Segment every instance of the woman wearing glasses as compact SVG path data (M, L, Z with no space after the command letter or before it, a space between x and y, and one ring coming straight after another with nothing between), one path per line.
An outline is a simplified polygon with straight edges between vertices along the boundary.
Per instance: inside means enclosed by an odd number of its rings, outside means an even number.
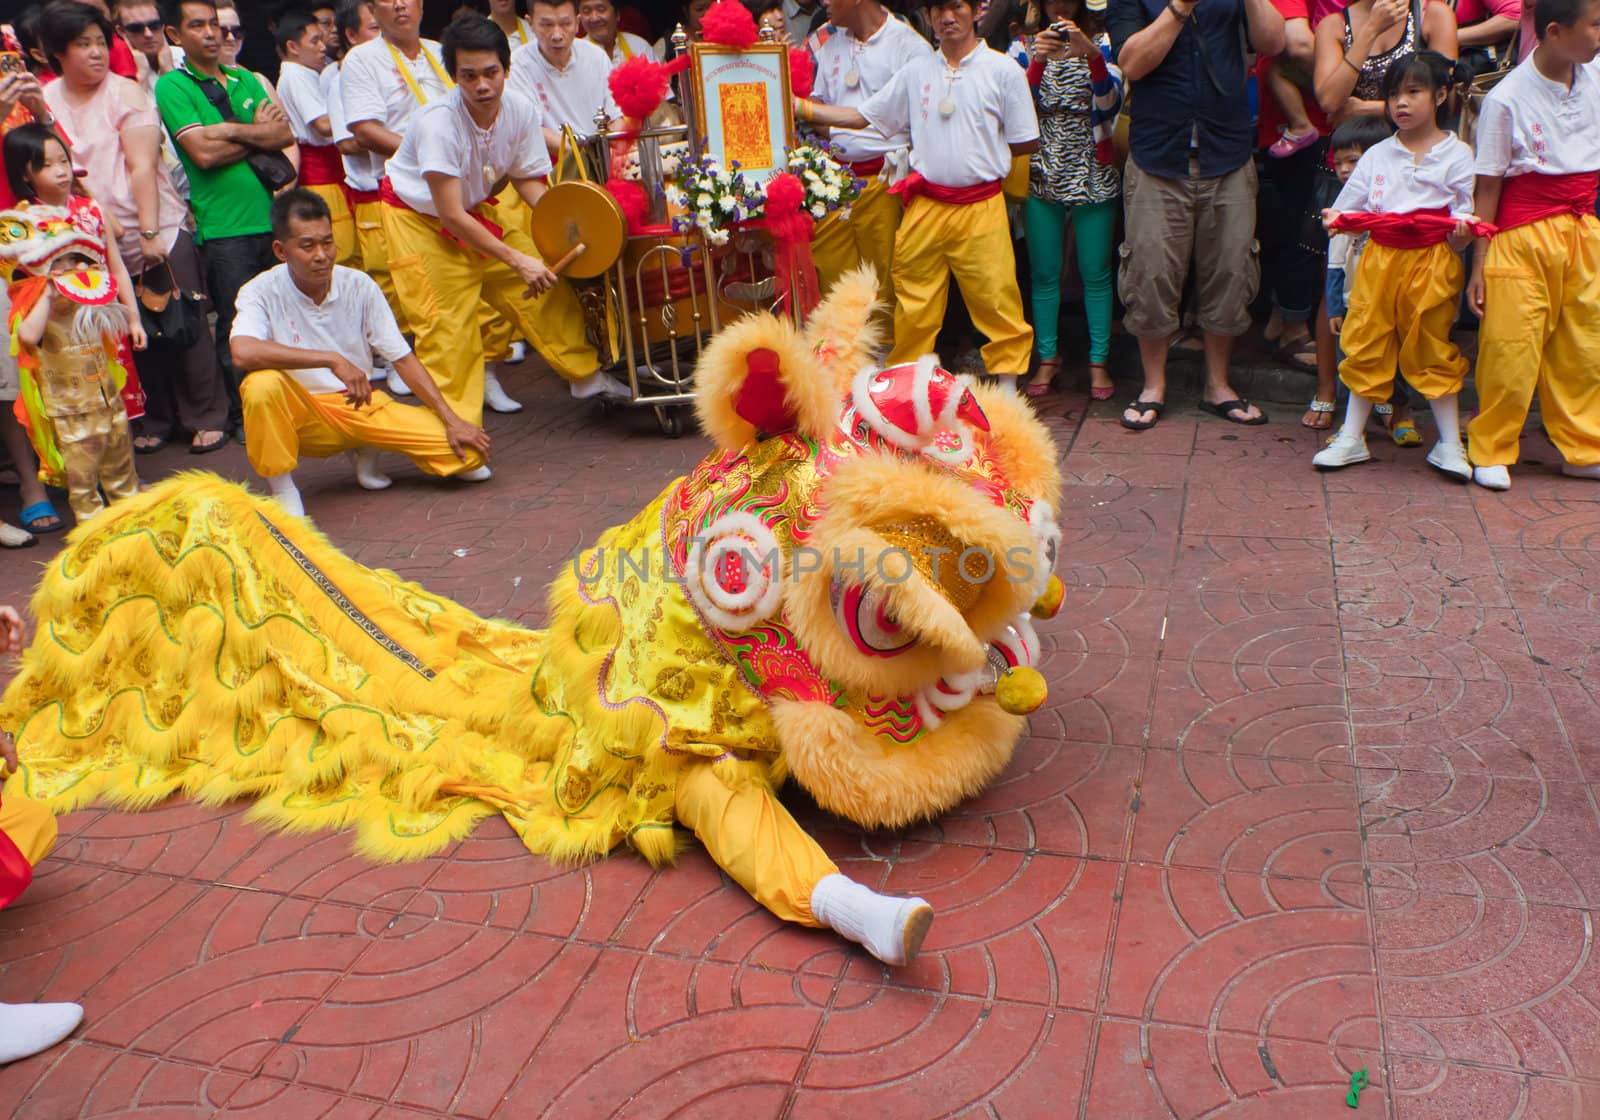
M243 44L244 32L240 16L233 0L219 0L216 7L221 37L221 64L229 68L238 68L238 57ZM271 100L281 111L283 107L275 86L261 73L252 71L253 76L259 81ZM285 152L298 168L298 149L291 145Z

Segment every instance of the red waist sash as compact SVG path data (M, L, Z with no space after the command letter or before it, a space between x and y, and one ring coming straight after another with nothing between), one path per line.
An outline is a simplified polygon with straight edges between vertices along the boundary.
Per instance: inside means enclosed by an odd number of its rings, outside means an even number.
M299 184L303 186L342 185L344 180L343 161L336 145L315 146L302 144L299 148L300 156Z
M853 163L849 165L854 175L860 178L864 179L876 176L881 173L885 162L884 157L880 156L867 160Z
M1444 243L1457 226L1457 220L1444 208L1398 213L1376 213L1356 211L1341 212L1329 228L1335 232L1349 233L1368 232L1374 243L1396 249L1420 249ZM1496 232L1496 227L1484 222L1470 222L1469 227L1476 237L1490 237Z
M382 190L358 190L345 183L344 188L347 200L352 209L358 205L382 201Z
M393 189L389 177L384 177L380 182L379 196L385 204L416 213L420 213L404 201ZM468 215L497 239L503 239L503 227L488 219L474 208L467 211ZM437 217L423 214L435 222L439 222L439 232L441 236L463 248L472 249L446 229ZM485 200L485 205L494 205L494 199Z
M963 205L981 202L1000 194L1002 189L1002 181L997 180L964 187L951 187L933 183L917 172L913 172L889 188L889 193L903 195L902 201L908 206L917 196L925 196L937 202Z
M1504 179L1496 220L1497 227L1502 230L1514 228L1567 212L1579 217L1594 214L1600 177L1595 171L1565 175L1547 175L1533 172Z

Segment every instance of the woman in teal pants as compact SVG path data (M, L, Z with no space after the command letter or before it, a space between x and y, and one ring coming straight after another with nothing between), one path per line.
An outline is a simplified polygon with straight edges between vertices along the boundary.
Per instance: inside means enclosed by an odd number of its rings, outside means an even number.
M1040 128L1040 147L1031 160L1029 193L1024 212L1032 286L1032 307L1039 363L1025 390L1031 398L1048 393L1061 364L1058 348L1060 286L1067 222L1074 227L1090 337L1089 369L1093 399L1108 399L1114 391L1108 368L1112 300L1114 234L1122 181L1115 161L1112 133L1123 95L1122 73L1109 62L1109 42L1099 25L1107 0L1050 0L1044 7L1051 26L1034 38L1029 79L1033 87Z

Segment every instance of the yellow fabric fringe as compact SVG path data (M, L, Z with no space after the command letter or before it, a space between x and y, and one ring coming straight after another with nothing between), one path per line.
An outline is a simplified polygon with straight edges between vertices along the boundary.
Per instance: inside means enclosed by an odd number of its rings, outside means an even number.
M686 759L710 761L727 780L783 780L766 711L702 634L678 583L611 569L581 584L571 569L552 588L550 631L484 619L389 572L366 569L342 555L309 524L211 474L178 476L108 510L76 532L48 570L32 603L40 631L0 704L0 725L16 729L25 790L60 812L97 802L139 810L181 793L211 805L253 797L250 818L287 830L352 829L359 852L384 861L422 858L465 836L482 817L501 810L531 850L562 861L598 857L625 840L658 865L674 858L673 799L677 768ZM659 547L660 501L601 538L599 549Z

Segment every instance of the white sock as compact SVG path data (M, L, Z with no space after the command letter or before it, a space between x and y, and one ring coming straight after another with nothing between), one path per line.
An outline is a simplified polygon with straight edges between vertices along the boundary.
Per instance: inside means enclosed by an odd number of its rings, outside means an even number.
M625 397L629 396L628 388L602 370L570 383L571 396L576 399L587 399L601 395Z
M1346 415L1340 433L1340 438L1360 441L1364 438L1364 431L1373 410L1374 403L1352 392L1349 397Z
M1429 403L1439 434L1439 442L1459 446L1461 442L1459 419L1459 405L1458 394L1449 394L1430 401Z
M519 364L525 360L527 355L527 344L522 340L518 340L513 342L511 351L509 357L505 360L510 364Z
M287 472L281 475L270 477L265 479L272 496L285 511L292 516L305 517L305 510L302 499L291 472Z
M921 898L904 898L881 895L839 873L823 876L814 887L809 901L814 919L850 940L859 943L881 961L896 966L908 965L916 956L933 918L932 908Z
M367 490L382 490L392 485L392 479L380 471L377 466L378 450L371 448L360 448L349 453L354 464L358 485Z
M454 477L464 482L480 482L485 481L492 477L492 470L486 463L476 468L456 474Z
M16 1061L47 1049L62 1041L76 1029L83 1017L83 1008L75 1003L0 1004L0 1065Z
M508 396L493 370L485 369L484 404L496 413L514 413L522 410L523 405Z

